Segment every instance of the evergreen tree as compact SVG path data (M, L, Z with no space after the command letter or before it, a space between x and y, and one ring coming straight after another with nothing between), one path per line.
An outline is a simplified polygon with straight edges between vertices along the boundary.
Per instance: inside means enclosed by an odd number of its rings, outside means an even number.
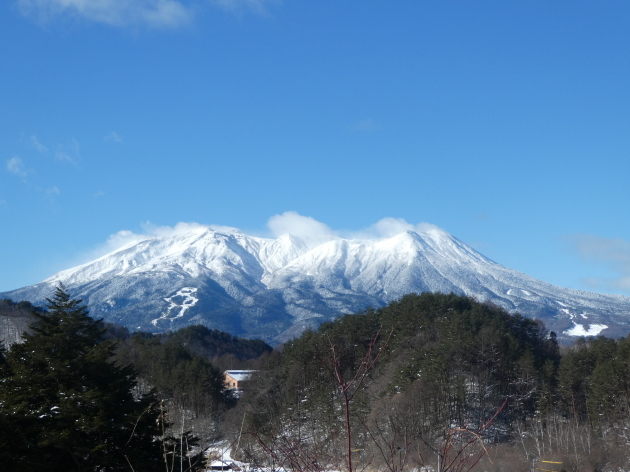
M0 388L0 421L11 428L12 434L0 436L0 454L5 470L94 471L133 470L137 472L157 470L163 467L160 445L157 440L159 407L153 394L135 398L136 374L132 368L119 366L112 361L114 345L111 341L103 341L104 328L102 321L92 319L80 300L72 299L61 284L51 299L47 299L48 313L33 313L38 319L22 344L15 344L4 356L7 364L3 367Z

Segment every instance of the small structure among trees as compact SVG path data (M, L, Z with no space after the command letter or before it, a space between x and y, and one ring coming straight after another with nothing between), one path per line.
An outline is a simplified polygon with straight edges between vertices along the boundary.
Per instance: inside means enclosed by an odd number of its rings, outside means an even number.
M240 391L243 387L250 379L251 375L257 371L253 370L226 370L224 373L225 381L225 385L226 389Z

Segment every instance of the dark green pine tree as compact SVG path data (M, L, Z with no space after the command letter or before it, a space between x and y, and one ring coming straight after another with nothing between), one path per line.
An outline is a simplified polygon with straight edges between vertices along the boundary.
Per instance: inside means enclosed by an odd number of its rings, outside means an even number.
M0 457L3 469L15 471L47 470L52 471L107 471L132 470L136 472L161 470L164 466L158 437L160 433L157 421L160 411L154 394L135 396L136 374L132 368L117 365L113 360L114 343L101 339L104 332L102 321L92 319L80 300L72 299L61 284L48 302L46 314L33 313L39 318L22 344L15 344L5 353L0 386L0 426L9 426L11 434L0 433Z

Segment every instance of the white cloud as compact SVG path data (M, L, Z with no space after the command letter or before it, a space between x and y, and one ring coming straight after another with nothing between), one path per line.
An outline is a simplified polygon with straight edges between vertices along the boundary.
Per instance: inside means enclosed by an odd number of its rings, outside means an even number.
M275 237L285 234L291 234L300 237L309 237L318 240L329 240L335 238L336 234L325 224L318 221L311 217L303 216L294 211L289 211L279 215L274 215L268 221L267 225L271 232Z
M13 157L7 161L7 170L12 173L20 177L24 178L28 175L29 171L25 169L24 165L22 161L19 157Z
M412 224L401 218L396 218L388 217L380 220L374 225L372 227L376 236L379 238L390 238L406 231L411 231L421 233L432 231L437 231L441 230L437 226L427 223Z
M149 235L140 234L136 234L131 231L127 230L122 230L110 236L102 249L105 254L114 251L132 243L136 243L150 238Z
M618 276L607 278L596 278L592 277L584 281L589 285L595 287L604 287L608 289L630 291L630 241L618 238L609 238L601 237L589 234L576 234L565 238L568 243L573 247L584 260L598 265L602 265Z
M23 15L34 17L43 22L50 21L61 16L79 17L91 21L116 26L145 25L158 28L171 28L180 26L189 22L192 17L192 10L181 2L176 0L16 0Z
M406 231L412 231L420 233L435 231L445 231L436 226L428 223L412 224L401 218L384 218L365 229L357 231L339 231L331 229L328 225L308 216L304 216L294 211L289 211L270 217L267 223L267 227L272 237L278 237L282 235L289 234L299 237L307 237L322 242L342 237L350 239L387 239ZM157 237L169 237L195 230L199 228L207 228L226 233L244 233L239 229L234 227L217 225L206 225L193 222L180 222L173 226L158 226L146 221L141 226L143 231L141 235L128 231L122 231L110 237L112 241L116 241L120 248L125 243L127 237L131 241L137 241ZM111 240L108 245L112 247Z
M437 226L427 223L412 224L401 218L385 217L367 228L357 231L334 230L325 224L311 217L303 216L293 210L279 215L273 215L266 224L275 238L283 234L290 234L301 237L309 237L315 240L325 241L340 237L351 239L379 240L393 237L406 231L413 231L419 233L424 233L434 231L444 231Z
M129 244L134 244L150 238L151 236L133 233L132 231L126 230L122 230L109 236L107 240L103 243L98 245L92 249L84 252L81 254L74 260L69 263L69 267L91 262L101 257L120 249Z
M108 142L118 143L122 143L123 141L122 137L117 133L117 132L113 131L107 135L103 137L103 141L104 140Z
M32 135L30 138L31 143L34 148L40 153L46 153L48 150L48 148L40 142L36 135Z
M434 231L444 231L429 223L410 224L406 220L398 218L385 218L364 230L353 232L345 232L333 230L327 225L311 217L301 215L294 211L290 211L270 217L267 223L268 230L274 238L286 234L290 234L298 237L310 239L311 243L320 244L341 237L352 239L366 239L370 240L390 238L405 231L427 232ZM205 225L194 222L180 222L173 226L158 226L146 221L141 225L142 233L137 233L127 230L120 231L110 236L105 243L100 245L80 258L81 263L89 262L131 244L158 237L171 237L202 228L206 228L225 233L243 233L240 229L228 226L214 225Z
M194 222L178 222L174 227L166 226L158 226L146 221L141 226L144 232L147 237L171 237L201 228L210 228L218 231L231 232L239 231L235 228L227 227L220 227L209 225L204 225Z
M203 225L193 222L181 222L172 227L168 226L158 226L149 222L141 223L142 233L137 233L127 230L122 230L110 236L105 243L98 246L81 259L85 262L88 262L122 248L129 244L141 242L141 241L158 237L171 237L201 228L210 228L214 230L228 233L241 232L236 228L226 226L208 225Z
M93 194L93 195L94 198L98 198L103 196L107 193L105 191L101 190L98 191Z
M406 231L412 231L418 233L425 233L433 231L445 231L432 224L423 222L415 224L410 223L401 218L386 217L365 229L355 232L351 232L346 235L348 238L373 240L376 239L386 239L391 238Z

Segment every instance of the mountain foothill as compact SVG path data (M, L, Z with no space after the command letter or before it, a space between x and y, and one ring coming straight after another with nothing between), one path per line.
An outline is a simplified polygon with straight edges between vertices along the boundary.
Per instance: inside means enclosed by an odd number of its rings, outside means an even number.
M10 470L111 471L203 470L216 459L217 447L235 460L258 467L308 472L331 470L383 470L394 472L417 470L530 472L533 461L554 462L558 471L619 471L630 462L630 447L626 436L630 399L630 338L582 337L569 346L560 346L555 332L548 330L544 323L462 295L433 293L409 294L382 307L336 317L273 349L263 341L243 338L198 325L162 333L136 332L92 318L86 307L59 284L42 310L25 303L2 302L21 318L27 315L33 320L24 338L0 351L0 462ZM225 385L222 370L243 369L251 372L251 380L236 394Z

